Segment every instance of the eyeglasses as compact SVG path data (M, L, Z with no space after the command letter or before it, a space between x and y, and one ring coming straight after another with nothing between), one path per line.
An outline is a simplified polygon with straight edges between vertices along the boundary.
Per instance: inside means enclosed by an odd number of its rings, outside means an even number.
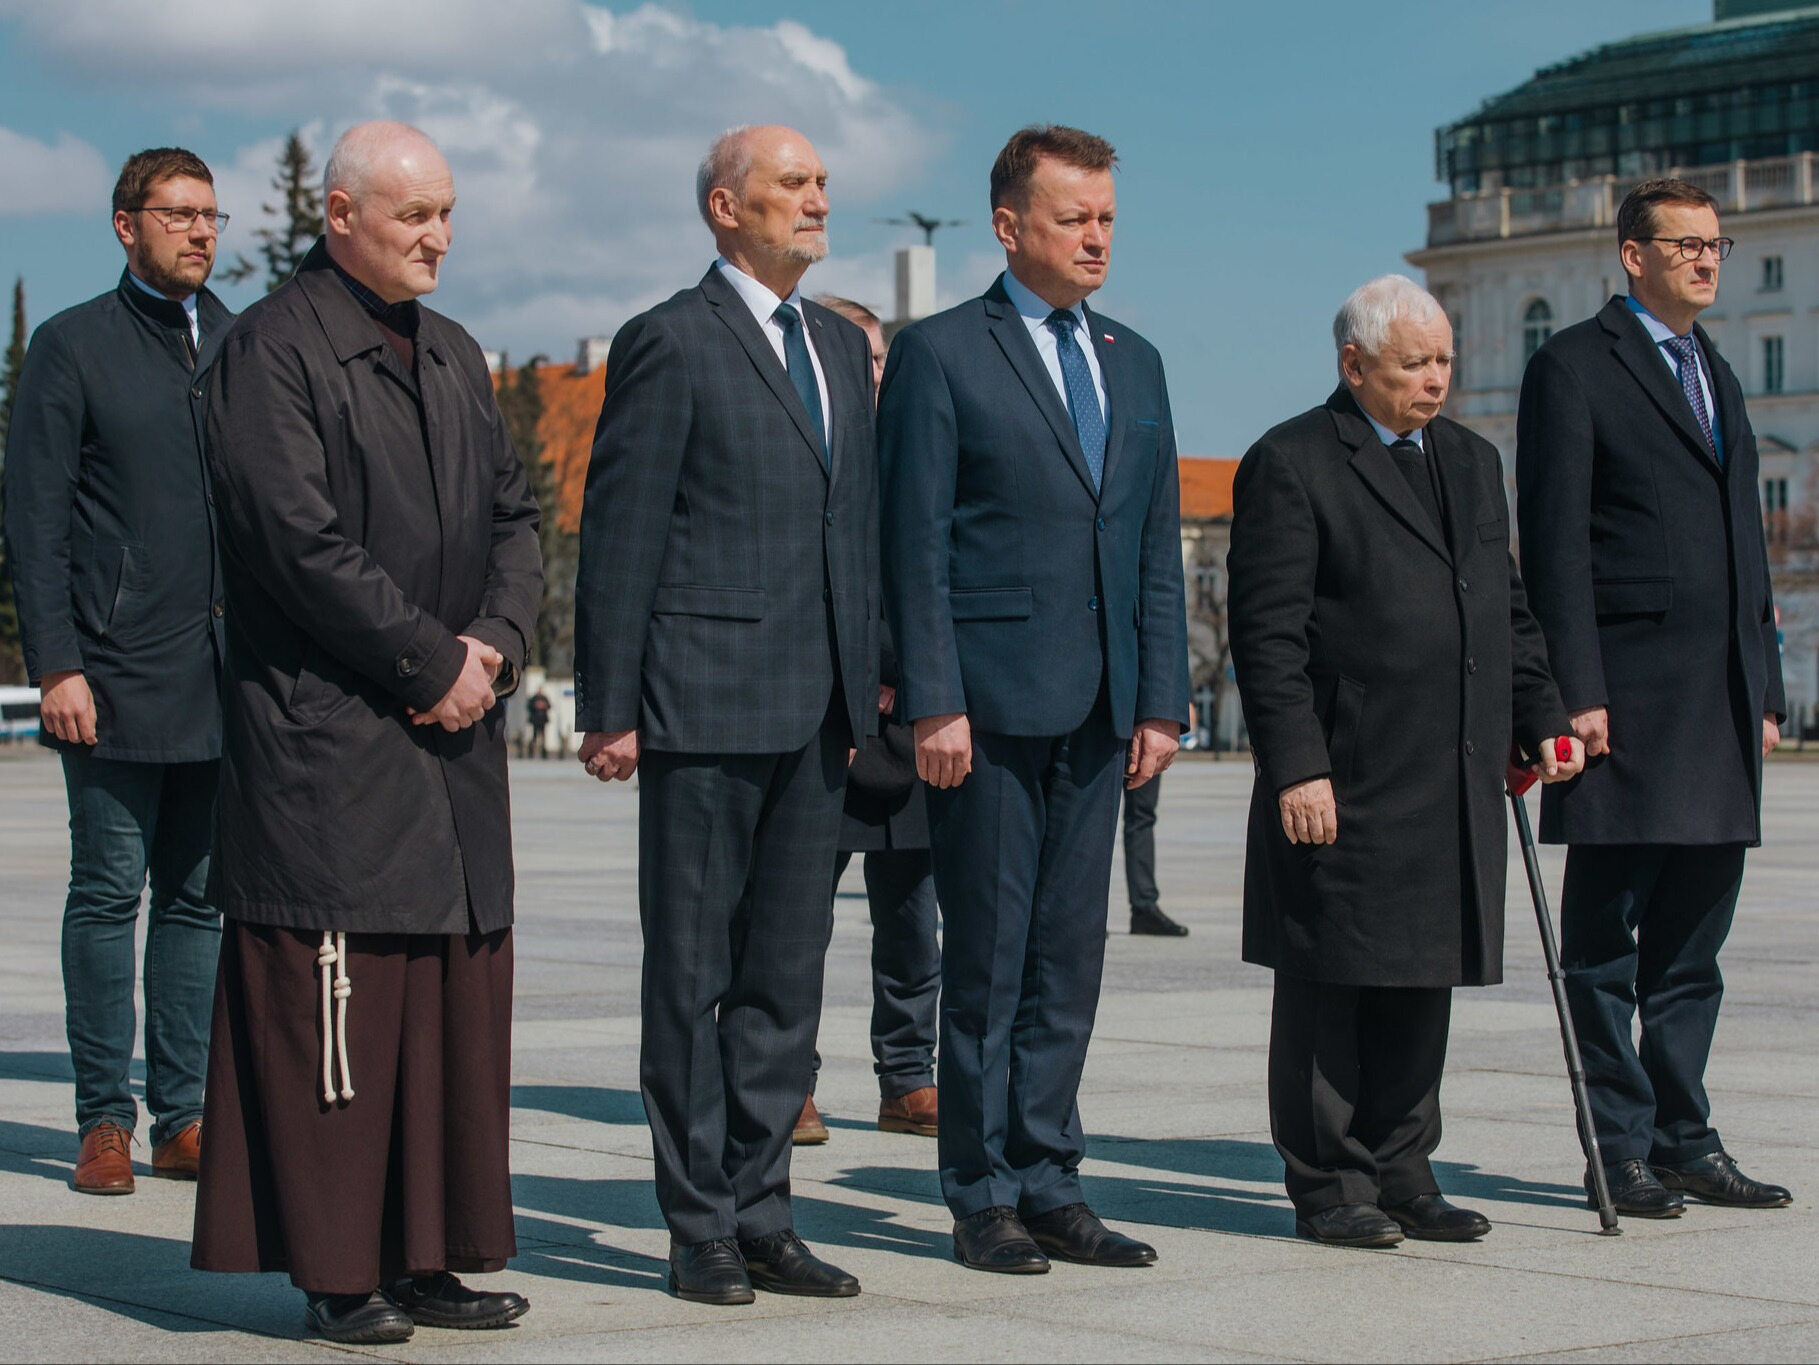
M186 206L152 206L146 205L130 211L151 213L170 233L186 232L191 229L199 216L216 233L223 231L229 223L230 214L212 209L198 209Z
M1712 239L1702 239L1696 236L1689 236L1682 238L1653 237L1647 240L1666 243L1677 247L1681 258L1687 261L1696 261L1709 249L1715 253L1719 261L1725 261L1735 244L1734 239L1722 236Z

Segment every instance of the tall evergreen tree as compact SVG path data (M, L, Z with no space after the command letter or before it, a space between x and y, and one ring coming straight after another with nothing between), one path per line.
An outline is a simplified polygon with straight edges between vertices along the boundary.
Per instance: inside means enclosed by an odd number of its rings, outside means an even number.
M542 667L551 676L566 677L572 673L574 641L573 587L577 565L578 536L563 531L558 524L560 493L556 463L545 458L545 447L539 428L544 409L539 367L547 357L535 356L515 372L502 364L499 401L508 432L525 467L528 482L542 512L540 539L545 585L528 663Z
M325 229L320 175L298 129L291 131L279 156L277 172L270 184L281 202L262 205L263 213L277 224L258 227L254 234L266 269L266 292L275 290L292 276L312 245ZM220 271L224 279L235 284L254 275L259 267L241 254L235 264Z
M23 280L20 276L15 282L10 339L0 364L0 465L3 463L17 383L23 365L27 332ZM19 625L3 538L0 538L0 683L22 683L26 681ZM3 495L0 495L0 511L3 511Z

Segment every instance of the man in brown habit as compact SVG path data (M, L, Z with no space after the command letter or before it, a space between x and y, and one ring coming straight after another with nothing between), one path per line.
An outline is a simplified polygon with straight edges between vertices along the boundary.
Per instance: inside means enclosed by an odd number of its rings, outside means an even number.
M309 1326L336 1342L402 1341L416 1325L499 1327L527 1311L524 1297L466 1289L452 1272L495 1272L515 1253L507 1149L513 897L503 697L516 686L541 593L537 508L499 415L482 353L465 331L415 301L435 289L455 195L449 167L425 135L397 123L354 127L337 143L325 176L326 233L289 282L248 310L227 338L213 376L208 431L226 589L227 652L222 779L215 879L225 923L213 1021L192 1265L214 1271L284 1271L307 1296Z

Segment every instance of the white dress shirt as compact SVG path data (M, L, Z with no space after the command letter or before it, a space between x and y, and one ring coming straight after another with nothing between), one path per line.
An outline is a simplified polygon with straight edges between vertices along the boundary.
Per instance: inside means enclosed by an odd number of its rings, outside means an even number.
M200 347L199 318L198 312L197 296L193 294L178 301L186 313L193 344L199 353ZM169 301L167 296L144 283L128 269L128 278L142 291L153 297Z
M1657 351L1679 383L1680 361L1664 343L1681 338L1668 327L1632 296L1626 296L1626 303L1656 343ZM1722 452L1722 440L1713 388L1703 350L1695 339L1694 350L1700 389L1715 442Z
M714 263L746 305L769 341L779 361L788 372L783 327L773 318L777 308L784 303L791 305L801 320L800 329L806 344L820 394L823 426L831 453L833 433L829 390L813 339L813 328L805 313L799 287L786 299L779 298L767 287L721 257Z
M1416 428L1406 437L1401 437L1365 412L1365 416L1384 446L1389 447L1399 440L1405 439L1411 441L1419 448L1424 450L1424 428ZM1359 411L1363 411L1361 404Z
M1069 411L1066 386L1060 363L1057 338L1047 322L1055 308L1029 289L1007 269L1002 277L1006 293L1024 322L1065 409ZM1073 317L1075 337L1085 357L1100 407L1101 418L1108 421L1105 387L1102 373L1082 304L1076 303L1069 311Z

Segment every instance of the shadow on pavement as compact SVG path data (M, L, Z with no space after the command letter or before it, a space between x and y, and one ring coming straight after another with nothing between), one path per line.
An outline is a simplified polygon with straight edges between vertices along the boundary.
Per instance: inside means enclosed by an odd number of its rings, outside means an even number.
M1553 1207L1585 1208L1585 1193L1578 1184L1538 1183L1483 1170L1473 1165L1446 1161L1435 1161L1434 1166L1436 1177L1445 1194L1463 1199L1478 1199Z
M21 1174L42 1176L66 1185L71 1177L77 1149L77 1142L73 1131L0 1119L0 1170Z
M25 1051L0 1051L0 1080L25 1080L73 1083L73 1069L67 1052ZM136 1077L143 1077L143 1063L135 1063L133 1071Z
M520 1085L511 1087L511 1103L514 1108L553 1113L581 1120L611 1124L644 1126L647 1121L640 1092L636 1090L575 1085Z

